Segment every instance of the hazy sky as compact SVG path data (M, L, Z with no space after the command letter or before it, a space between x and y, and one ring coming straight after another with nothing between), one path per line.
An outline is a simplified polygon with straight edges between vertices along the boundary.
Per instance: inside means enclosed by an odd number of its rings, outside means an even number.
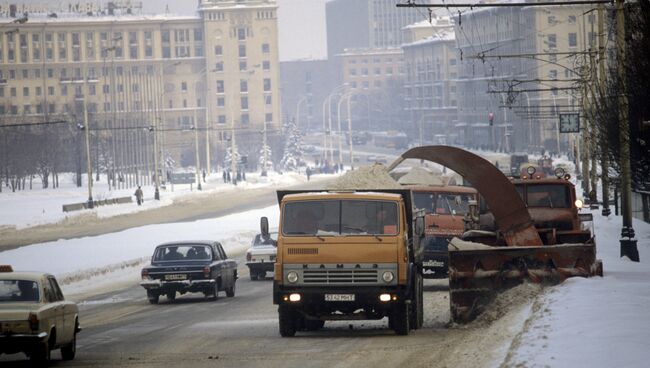
M327 47L325 27L325 0L277 0L279 8L278 12L280 59L282 61L302 59L325 59L327 54ZM171 13L190 15L195 14L197 0L142 0L145 13L163 13L168 5Z

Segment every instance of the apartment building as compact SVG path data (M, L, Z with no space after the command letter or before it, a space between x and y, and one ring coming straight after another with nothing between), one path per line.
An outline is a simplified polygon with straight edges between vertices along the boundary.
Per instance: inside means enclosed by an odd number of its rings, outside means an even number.
M80 120L86 107L92 129L102 130L106 140L132 131L140 133L146 128L159 132L164 156L171 156L177 162L190 161L189 151L194 152L192 136L186 132L195 127L200 131L202 149L211 146L201 160L209 153L212 164L223 160L223 143L234 133L246 137L240 141L244 150L259 151L260 131L265 123L269 129L280 126L278 41L277 34L277 5L272 0L200 0L197 16L144 15L99 8L95 11L74 13L29 13L26 22L18 22L10 17L0 18L0 120L4 125L16 122L36 122L56 118Z

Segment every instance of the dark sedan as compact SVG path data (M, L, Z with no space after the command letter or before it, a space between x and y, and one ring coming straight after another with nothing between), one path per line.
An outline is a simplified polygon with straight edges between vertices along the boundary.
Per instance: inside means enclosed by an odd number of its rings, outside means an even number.
M211 241L184 241L167 243L157 246L152 257L151 264L142 269L142 281L140 285L146 289L148 299L151 304L157 304L161 295L165 295L169 301L173 301L177 293L184 294L188 292L202 292L206 297L210 296L216 301L219 291L224 291L227 297L233 297L235 293L235 286L237 278L237 265L236 261L229 259L219 242Z

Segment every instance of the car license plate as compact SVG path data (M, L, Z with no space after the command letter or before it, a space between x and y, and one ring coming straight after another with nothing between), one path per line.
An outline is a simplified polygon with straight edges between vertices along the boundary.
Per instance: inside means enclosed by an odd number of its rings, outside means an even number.
M325 301L343 301L341 302L355 301L355 294L325 294Z
M165 280L184 280L188 277L184 274L168 274L170 275L165 275Z

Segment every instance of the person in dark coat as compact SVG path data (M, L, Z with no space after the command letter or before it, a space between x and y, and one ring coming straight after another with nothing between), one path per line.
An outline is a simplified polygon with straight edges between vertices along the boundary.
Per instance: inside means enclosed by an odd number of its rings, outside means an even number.
M227 183L227 174L225 169L223 172L222 178L223 176L223 182L226 183Z
M310 177L312 173L310 167L308 167L307 166L306 171L307 180L310 181Z
M142 204L143 200L143 192L140 186L139 185L134 194L136 198L137 204L140 205Z

